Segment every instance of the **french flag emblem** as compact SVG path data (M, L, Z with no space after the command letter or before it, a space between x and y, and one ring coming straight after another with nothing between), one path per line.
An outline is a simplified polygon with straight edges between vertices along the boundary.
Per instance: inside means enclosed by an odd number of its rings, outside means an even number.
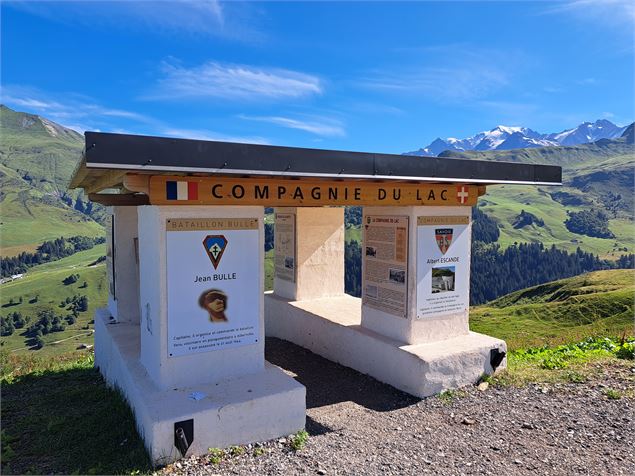
M198 182L182 181L166 181L166 200L198 200Z

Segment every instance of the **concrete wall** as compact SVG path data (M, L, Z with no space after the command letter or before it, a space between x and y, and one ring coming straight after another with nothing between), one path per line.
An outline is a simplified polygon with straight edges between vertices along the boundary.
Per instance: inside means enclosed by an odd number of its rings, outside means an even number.
M139 271L134 242L138 235L137 212L136 207L112 207L112 218L114 225L114 255L113 260L115 272L115 297L109 295L109 309L114 317L121 322L127 322L140 323L139 294Z
M408 293L407 318L399 317L365 305L362 306L362 326L403 343L412 344L418 344L437 341L467 334L469 330L469 311L440 317L427 317L423 319L417 319L416 299L417 281L417 259L425 259L417 255L417 216L471 216L471 207L418 206L416 207L363 207L363 224L367 215L396 215L409 217L408 243L408 278L407 287ZM363 279L364 269L362 265L362 294L365 288Z
M264 369L264 319L263 304L264 282L264 230L263 225L264 207L232 206L138 206L141 326L141 351L140 360L156 384L161 388L192 386L204 382L215 382L226 378L260 372ZM166 219L171 218L259 218L259 234L258 267L260 275L259 327L259 338L256 344L177 357L168 357L167 342L167 282L166 259Z
M295 283L274 277L274 293L282 297L293 300L305 300L333 296L339 296L344 294L344 244L345 240L344 213L344 207L282 207L274 209L280 213L293 213L297 217L295 226L297 279Z

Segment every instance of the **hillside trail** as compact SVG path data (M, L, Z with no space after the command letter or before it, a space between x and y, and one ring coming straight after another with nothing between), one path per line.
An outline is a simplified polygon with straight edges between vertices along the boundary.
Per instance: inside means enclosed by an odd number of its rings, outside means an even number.
M92 336L94 334L94 330L90 330L90 332L84 332L86 331L76 334L72 335L66 338L48 343L47 345L53 345L61 343L81 336L88 337ZM16 349L11 350L11 352L15 352L27 350L27 351L32 349L25 347L21 347Z
M266 358L307 387L307 430L310 435L305 447L299 451L292 451L289 437L247 446L244 453L225 458L218 464L211 464L208 457L188 458L162 469L159 474L287 475L292 474L374 475L431 474L447 475L464 474L563 475L578 474L601 475L635 474L635 401L631 398L609 399L606 394L608 388L632 392L635 388L635 362L621 361L614 365L594 369L594 377L583 383L551 384L533 384L523 387L490 387L485 392L471 386L444 398L434 397L418 399L287 342L268 337L266 344Z

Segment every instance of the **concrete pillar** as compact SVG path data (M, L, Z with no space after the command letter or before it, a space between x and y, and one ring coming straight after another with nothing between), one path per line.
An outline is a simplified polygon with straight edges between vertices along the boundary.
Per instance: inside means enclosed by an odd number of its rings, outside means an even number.
M156 385L162 389L192 386L205 382L212 383L223 379L258 373L264 370L264 324L263 303L264 281L264 231L263 226L264 208L255 206L140 206L138 210L141 323L141 340L140 361ZM257 307L258 317L257 339L254 344L183 355L168 355L168 313L166 220L181 218L201 218L205 219L222 218L256 218L258 222L258 243L257 258L243 263L243 272L257 276L256 284L244 290L243 296L230 296L229 306L235 308L237 299L247 299ZM205 273L211 275L216 273L203 251L201 259L206 263Z
M364 207L363 213L362 272L362 303L361 326L405 344L421 344L444 340L468 334L471 225L471 207L408 206L404 207ZM375 217L379 217L378 226L395 218L399 219L399 227L406 229L407 249L396 250L397 258L391 266L389 257L396 245L390 243L392 230L390 226L368 238ZM449 276L435 279L448 281L444 290L435 289L435 295L428 291L433 286L430 268L430 262L437 262L437 273L446 271ZM451 246L443 255L433 236L438 231L441 236L446 232L454 235L450 239ZM429 224L426 231L418 225L418 221ZM403 284L398 281L402 278L402 269L406 271ZM403 293L403 306L399 305L401 293ZM438 304L439 312L430 311ZM428 223L442 223L437 226ZM459 226L452 223L464 223Z
M139 296L139 272L136 242L138 233L137 218L137 212L136 207L117 206L111 208L111 226L107 235L108 259L108 264L107 268L109 284L109 297L108 308L112 316L120 322L128 322L139 323L140 319Z
M343 207L280 207L275 209L275 257L274 294L293 301L306 300L344 295L344 249L345 235Z

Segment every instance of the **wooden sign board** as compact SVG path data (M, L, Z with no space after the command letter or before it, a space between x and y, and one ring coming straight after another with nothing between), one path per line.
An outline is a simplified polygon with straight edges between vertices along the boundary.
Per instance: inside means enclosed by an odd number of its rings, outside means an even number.
M335 206L348 205L371 206L411 206L422 205L475 206L479 193L479 187L461 184L427 184L371 182L274 179L214 177L152 176L149 183L149 196L151 205L247 205L270 206Z

